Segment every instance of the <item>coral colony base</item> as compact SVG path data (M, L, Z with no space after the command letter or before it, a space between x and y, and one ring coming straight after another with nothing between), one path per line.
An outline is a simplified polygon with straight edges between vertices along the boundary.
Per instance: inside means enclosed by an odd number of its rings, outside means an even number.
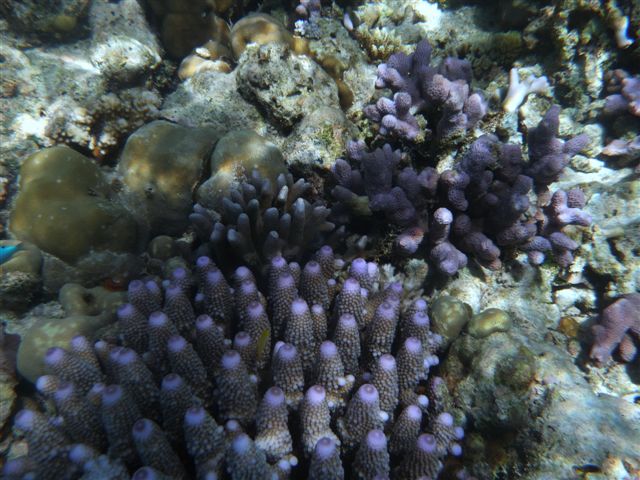
M377 2L181 0L21 0L0 0L0 355L0 471L7 480L187 480L385 480L640 480L639 344L640 340L640 6L631 0L496 2L381 0Z

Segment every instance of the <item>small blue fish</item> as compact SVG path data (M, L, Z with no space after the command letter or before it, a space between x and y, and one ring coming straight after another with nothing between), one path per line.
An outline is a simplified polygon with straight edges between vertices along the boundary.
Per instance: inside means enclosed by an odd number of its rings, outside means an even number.
M21 248L21 245L3 245L5 246L0 246L0 264L2 264L9 260L13 255L13 254Z

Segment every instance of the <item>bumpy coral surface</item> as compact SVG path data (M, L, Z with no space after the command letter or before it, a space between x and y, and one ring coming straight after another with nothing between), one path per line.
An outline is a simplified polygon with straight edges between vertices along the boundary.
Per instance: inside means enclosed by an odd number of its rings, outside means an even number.
M43 250L71 263L92 252L101 250L118 251L130 251L135 248L138 232L132 216L114 196L106 176L92 160L65 146L57 146L37 152L24 162L21 170L20 193L11 217L11 229L18 238L32 242Z
M193 272L179 267L161 282L150 278L129 284L128 303L118 308L118 344L103 339L92 345L85 337L75 336L67 346L49 348L43 359L51 374L40 377L35 384L46 399L43 412L29 407L16 415L15 426L29 442L28 456L8 462L4 470L8 478L20 478L30 471L39 478L97 478L110 472L109 478L122 478L136 470L135 478L148 478L143 472L156 472L157 478L218 478L225 473L232 479L305 477L342 478L352 472L355 478L392 477L412 479L437 476L447 455L460 455L463 432L446 409L442 382L429 377L429 368L438 363L439 336L430 332L426 300L406 297L401 283L384 283L377 264L359 258L347 265L335 258L330 248L324 247L303 268L279 256L272 259L267 275L261 276L242 266L227 280L209 257L198 257ZM437 396L426 393L428 381L440 385Z

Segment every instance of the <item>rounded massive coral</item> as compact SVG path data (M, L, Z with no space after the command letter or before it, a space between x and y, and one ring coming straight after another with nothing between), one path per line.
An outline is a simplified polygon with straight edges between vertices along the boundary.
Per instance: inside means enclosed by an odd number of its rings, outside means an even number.
M3 470L10 479L32 472L39 478L124 478L137 469L134 478L218 478L226 473L230 479L305 477L317 479L342 478L352 472L354 478L390 477L412 479L438 476L445 455L460 455L463 431L445 409L446 389L441 379L429 377L429 368L436 363L440 337L430 332L426 300L408 296L400 283L383 281L378 265L360 258L346 266L325 246L303 268L280 257L273 258L264 277L241 266L227 279L208 256L198 257L194 269L177 268L164 280L149 278L129 284L128 302L118 309L118 345L102 339L93 345L78 335L67 345L49 349L43 359L51 374L39 378L35 386L50 400L44 413L32 408L19 411L14 422L30 444L28 456L10 461Z
M189 128L158 120L145 125L130 136L126 143L118 166L129 202L134 206L141 223L146 223L154 234L180 234L187 225L187 217L192 205L193 192L201 178L204 168L204 159L209 155L219 135L211 128Z
M134 250L137 240L137 226L132 216L116 199L101 169L90 159L65 146L58 146L39 151L25 160L21 168L20 191L11 215L10 226L12 232L20 239L32 242L42 250L70 263L74 262L93 251L125 252Z

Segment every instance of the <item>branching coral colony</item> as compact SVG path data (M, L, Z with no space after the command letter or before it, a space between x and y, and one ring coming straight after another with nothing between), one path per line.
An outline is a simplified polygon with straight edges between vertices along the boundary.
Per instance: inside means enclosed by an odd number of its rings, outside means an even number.
M410 166L400 169L402 153L388 145L368 152L363 141L350 143L347 149L349 161L341 159L336 162L333 171L338 185L332 191L339 204L335 211L361 213L365 204L371 211L382 213L389 222L403 229L395 241L400 252L413 255L423 245L429 252L429 258L443 275L453 275L467 264L469 255L491 270L500 268L504 249L514 248L527 253L531 264L540 265L549 251L560 266L567 267L573 262L573 253L579 245L562 230L568 225L589 226L591 217L580 209L585 205L584 194L578 189L554 192L549 206L542 208L529 202L532 190L543 191L558 178L572 157L588 145L589 138L582 134L563 142L558 137L560 107L552 106L537 126L529 131L527 139L529 161L525 162L520 146L501 143L495 135L485 134L472 143L467 152L454 167L439 174L432 166L418 172ZM381 122L380 133L414 141L418 136L419 123L411 112L431 111L441 115L436 128L436 140L446 137L445 132L464 132L482 117L484 108L474 108L484 104L479 94L468 95L467 81L470 77L470 67L460 60L446 59L437 70L428 66L431 50L423 40L412 55L395 54L378 71L379 85L396 91L393 101L384 97L366 111L367 117Z
M240 267L227 279L209 257L199 257L192 269L177 268L163 282L153 279L130 282L127 303L118 310L119 346L103 339L94 345L78 336L65 348L55 347L46 352L45 363L52 374L38 378L37 388L47 400L45 413L28 408L17 414L16 425L29 442L29 456L9 462L4 470L8 478L19 478L29 471L42 479L58 479L76 475L85 478L125 478L138 468L135 478L217 478L225 472L233 479L286 478L293 467L307 479L341 478L351 471L355 478L401 478L436 477L447 455L460 455L463 432L446 409L449 394L442 380L429 374L442 339L430 331L426 300L408 296L400 283L383 282L378 265L359 258L348 264L337 259L329 247L323 247L301 269L278 255L272 259L266 274L258 278L247 267ZM266 285L261 292L257 282Z

